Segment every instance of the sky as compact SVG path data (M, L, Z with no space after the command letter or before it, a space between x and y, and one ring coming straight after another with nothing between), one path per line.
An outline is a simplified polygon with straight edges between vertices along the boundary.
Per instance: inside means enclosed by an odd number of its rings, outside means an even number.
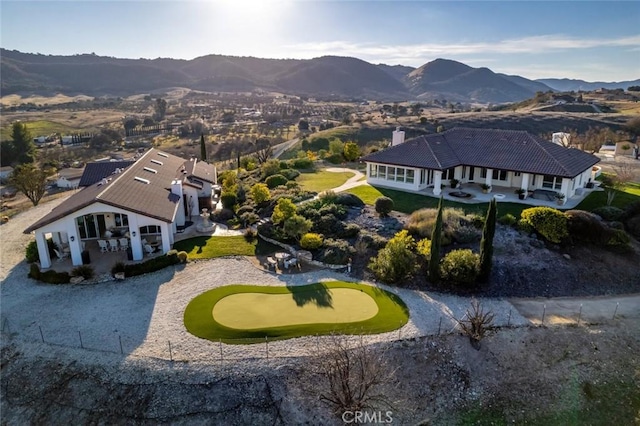
M306 59L325 55L352 56L374 63L398 64L417 67L438 58L457 60L473 67L487 67L496 72L519 75L528 78L571 78L589 81L618 81L640 79L640 1L372 1L257 0L145 1L59 1L0 1L0 47L24 52L60 55L86 53L123 58L152 58L164 57L189 59L210 54L280 58Z

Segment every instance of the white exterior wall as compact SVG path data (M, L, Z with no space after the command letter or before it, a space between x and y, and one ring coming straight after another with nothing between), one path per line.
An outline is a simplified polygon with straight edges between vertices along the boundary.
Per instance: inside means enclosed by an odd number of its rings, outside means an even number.
M188 186L183 186L183 192L186 196L188 212L190 212L191 216L197 216L201 213L198 208L198 189Z
M68 180L66 177L59 177L56 182L56 185L60 188L74 189L79 187L78 186L80 181L80 178Z
M34 231L40 256L42 268L50 267L51 263L44 235L48 233L54 234L58 232L63 233L62 239L67 239L70 245L72 265L82 265L80 237L76 225L76 217L83 216L88 214L115 213L122 213L128 215L132 251L134 260L143 260L143 253L140 236L139 227L149 225L155 225L160 226L163 234L163 252L169 251L171 239L168 234L171 230L171 226L163 221L145 216L119 208L100 203L94 203L67 216L44 226ZM70 241L72 236L75 241Z

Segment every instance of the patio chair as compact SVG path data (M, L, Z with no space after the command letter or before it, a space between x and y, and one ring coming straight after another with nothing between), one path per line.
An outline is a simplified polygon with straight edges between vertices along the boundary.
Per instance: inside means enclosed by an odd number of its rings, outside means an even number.
M269 269L273 268L275 272L277 266L277 262L274 258L269 256L266 260L267 260L267 265Z
M297 258L293 257L285 260L284 263L285 268L289 269L290 267L294 266L299 267L298 263Z
M125 251L127 250L129 245L128 240L127 238L120 238L119 241L120 246L120 250Z
M101 253L105 253L105 252L109 251L109 248L106 240L98 240L98 242L100 249Z
M118 243L117 239L111 239L107 241L109 242L110 251L114 252L118 251Z
M151 254L154 253L155 249L150 245L149 244L145 244L144 246L144 250L145 250L147 254Z
M59 262L64 260L64 259L68 257L68 254L55 248L54 247L54 251L57 257Z

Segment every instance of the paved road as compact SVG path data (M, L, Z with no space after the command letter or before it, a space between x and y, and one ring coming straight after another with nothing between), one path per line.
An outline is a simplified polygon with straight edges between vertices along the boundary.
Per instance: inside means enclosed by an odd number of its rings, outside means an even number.
M300 139L296 138L286 142L276 145L273 147L273 151L272 158L276 159L280 157L284 152L294 146L299 140Z

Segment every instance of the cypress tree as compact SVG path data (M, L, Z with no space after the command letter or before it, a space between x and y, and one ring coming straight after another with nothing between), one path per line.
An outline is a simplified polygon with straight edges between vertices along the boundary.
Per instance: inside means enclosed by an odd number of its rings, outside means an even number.
M495 233L497 210L497 202L495 198L493 198L490 203L487 212L483 228L482 239L480 245L480 264L479 279L486 282L489 278L492 266L493 246L493 241Z
M443 197L441 197L439 203L436 221L431 237L431 250L428 268L429 280L433 283L439 282L440 278L440 273L439 269L442 228L443 202Z
M201 160L203 161L207 161L207 153L205 143L205 139L203 133L201 133L200 145L201 155Z

